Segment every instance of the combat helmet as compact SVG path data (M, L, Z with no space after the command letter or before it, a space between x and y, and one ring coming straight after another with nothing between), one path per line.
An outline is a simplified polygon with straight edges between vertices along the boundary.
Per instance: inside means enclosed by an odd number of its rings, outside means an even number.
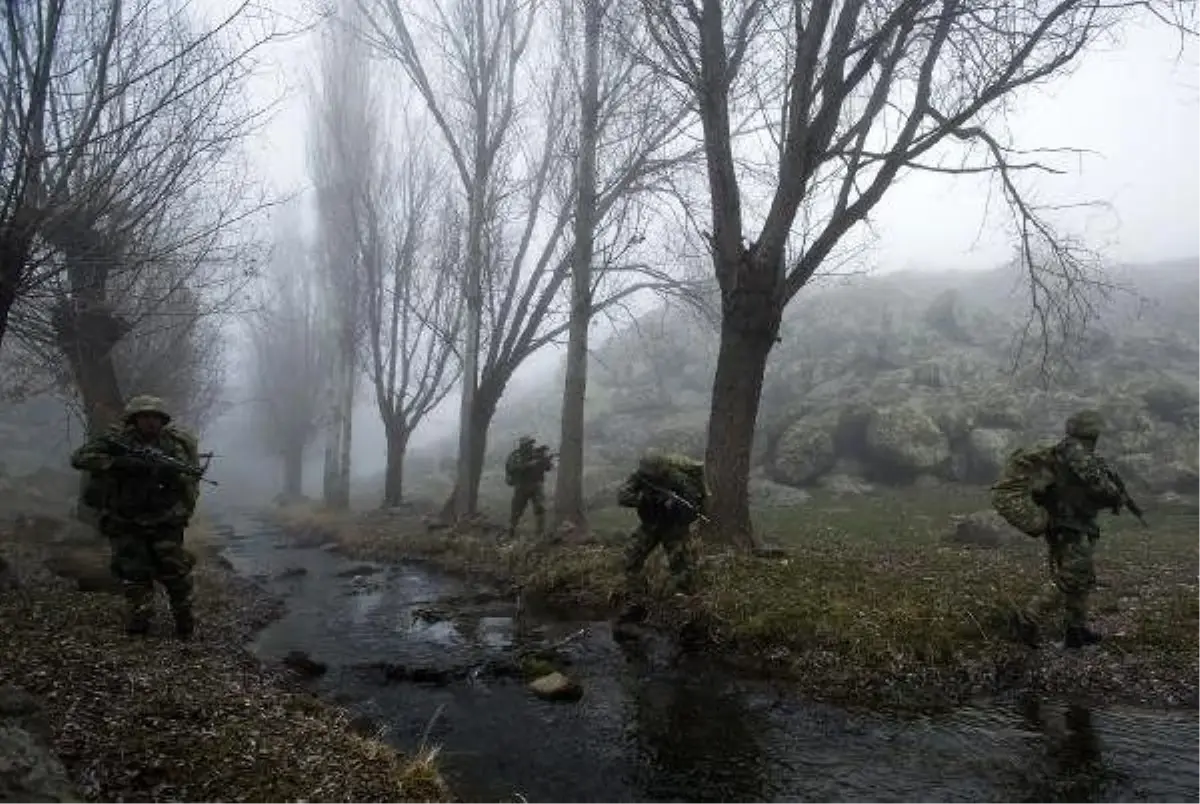
M164 424L169 423L172 417L167 411L165 401L159 397L148 395L139 395L131 398L126 405L123 416L124 420L128 422L137 415L147 413L155 414L162 418Z
M1088 409L1077 412L1068 418L1065 425L1065 431L1067 436L1081 439L1094 440L1104 433L1106 426L1103 416L1097 411Z

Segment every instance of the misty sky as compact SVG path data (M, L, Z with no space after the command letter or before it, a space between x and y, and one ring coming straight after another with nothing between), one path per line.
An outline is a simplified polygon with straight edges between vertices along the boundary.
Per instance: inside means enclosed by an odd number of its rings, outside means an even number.
M1178 36L1150 20L1127 29L1123 41L1092 50L1073 74L1025 93L1010 120L1015 143L1022 147L1074 147L1096 152L1089 156L1060 158L1054 163L1070 172L1038 183L1038 200L1047 203L1106 202L1112 209L1075 212L1063 221L1115 259L1132 262L1190 256L1200 252L1200 91L1197 84L1198 50L1193 40L1181 51ZM923 174L909 176L889 191L872 216L878 238L872 253L876 269L990 267L1006 260L1011 253L1003 212L994 198L988 215L988 179ZM265 99L287 93L272 123L263 130L252 148L264 179L283 191L307 187L306 169L304 75L317 69L316 42L307 37L273 47L270 64L256 84ZM270 6L293 16L304 6L296 0L274 0ZM201 0L213 9L230 7L230 0Z
M1193 256L1200 252L1200 93L1197 80L1198 50L1194 41L1181 51L1178 37L1159 24L1150 21L1127 28L1122 42L1092 50L1073 73L1023 95L1010 120L1017 147L1071 147L1092 150L1096 154L1055 163L1070 172L1039 183L1037 199L1044 204L1067 204L1099 200L1111 204L1111 211L1073 212L1074 218L1056 219L1119 261L1135 262ZM988 215L988 180L912 174L889 191L871 219L877 236L867 264L879 271L913 268L990 268L1008 260L1012 251L999 203ZM254 86L264 101L284 95L275 117L251 145L257 167L264 180L282 192L307 188L306 113L305 84L318 67L318 46L313 36L273 46ZM367 393L361 395L355 417L354 464L356 477L382 470L382 426ZM450 395L416 434L414 448L453 433L458 394ZM510 393L539 381L562 360L559 348L544 348L517 371ZM294 20L310 14L314 0L260 0ZM198 0L213 15L232 10L236 0Z

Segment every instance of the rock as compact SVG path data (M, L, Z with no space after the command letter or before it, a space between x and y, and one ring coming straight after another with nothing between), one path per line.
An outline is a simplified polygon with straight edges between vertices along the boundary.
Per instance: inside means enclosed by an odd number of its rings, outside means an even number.
M896 406L875 411L868 425L866 435L867 446L881 473L898 480L911 479L919 474L936 470L948 461L950 454L948 439L930 416L912 406Z
M534 694L546 700L557 701L577 701L583 696L583 687L572 679L557 671L543 676L531 682L528 686Z
M951 531L947 537L947 541L962 546L995 548L1003 546L1026 536L1013 528L995 512L991 510L984 510L953 518Z
M960 479L966 482L989 484L995 481L1000 475L1008 456L1017 445L1016 434L1011 430L995 428L979 428L971 431L967 436L964 474Z
M308 574L308 570L303 567L292 567L282 571L276 576L276 580L284 580L306 576Z
M837 496L866 494L874 491L874 487L869 483L851 475L838 473L821 478L820 486L827 491Z
M1132 490L1139 487L1154 493L1163 493L1172 492L1183 495L1196 495L1198 491L1198 475L1196 469L1178 461L1166 461L1149 453L1139 453L1120 456L1114 462L1115 466Z
M1197 408L1198 402L1195 386L1190 387L1174 381L1159 382L1143 392L1142 399L1148 411L1157 419L1174 424L1180 425L1197 421Z
M301 676L306 677L317 677L323 675L328 671L325 663L314 660L304 651L295 650L288 653L282 660L282 664Z
M808 492L779 483L763 479L751 479L749 485L751 504L757 507L766 508L791 507L801 505L809 501L811 496Z
M834 435L838 421L828 418L820 419L804 418L790 425L775 443L772 479L791 486L804 486L814 481L833 467L836 459Z

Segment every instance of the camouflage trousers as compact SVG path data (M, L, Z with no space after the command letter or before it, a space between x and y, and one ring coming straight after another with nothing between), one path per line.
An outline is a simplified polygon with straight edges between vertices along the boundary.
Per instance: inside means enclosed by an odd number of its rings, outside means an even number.
M183 546L183 528L170 526L143 526L127 522L116 523L108 522L102 529L112 548L111 571L121 583L133 619L146 620L153 612L154 582L158 581L166 589L173 611L177 614L191 611L193 588L191 573L196 558Z
M624 566L627 587L631 593L642 592L645 585L644 564L656 547L662 546L667 557L674 591L686 593L692 591L694 579L691 558L689 551L689 528L685 525L654 526L643 522L632 534L625 551Z
M1029 602L1021 614L1025 622L1036 625L1049 612L1061 609L1065 615L1065 624L1068 628L1085 626L1088 618L1088 599L1096 584L1093 556L1094 552L1094 540L1083 534L1071 533L1061 535L1056 542L1051 544L1048 555L1049 580Z
M541 537L545 531L545 495L543 486L540 484L532 486L518 486L514 488L511 506L509 526L510 534L514 533L521 518L527 506L532 506L536 524L537 535Z

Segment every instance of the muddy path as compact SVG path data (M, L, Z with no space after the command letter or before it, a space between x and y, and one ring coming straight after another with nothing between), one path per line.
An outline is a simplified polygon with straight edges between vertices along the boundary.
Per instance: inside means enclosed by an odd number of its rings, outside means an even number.
M739 678L702 656L684 654L660 638L619 644L604 621L565 620L525 605L508 591L450 577L421 564L386 566L351 560L325 549L292 547L274 527L246 513L223 517L224 554L238 572L261 583L286 603L286 614L259 634L251 648L266 661L281 661L300 652L325 669L308 682L404 749L424 740L442 746L442 769L461 800L542 801L935 800L1079 801L1194 800L1198 797L1197 712L1088 707L1068 700L1029 698L981 702L940 717L903 718L820 705L796 697L784 686ZM576 703L540 701L515 673L518 655L551 644L585 690Z

